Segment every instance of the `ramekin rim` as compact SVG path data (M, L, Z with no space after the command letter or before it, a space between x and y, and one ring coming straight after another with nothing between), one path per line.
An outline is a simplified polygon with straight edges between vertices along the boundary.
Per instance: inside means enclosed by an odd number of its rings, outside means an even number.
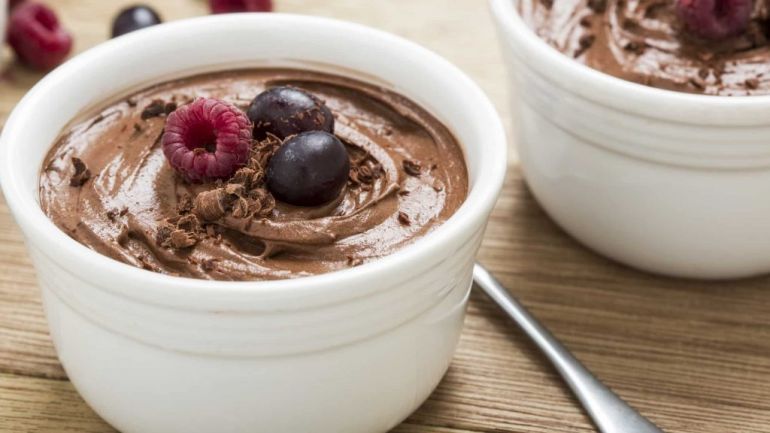
M353 283L366 281L391 274L402 265L439 250L457 237L461 237L464 230L477 224L494 205L502 186L507 166L506 136L499 115L485 94L465 73L445 59L420 45L390 33L359 24L334 19L281 13L264 14L234 14L200 17L176 21L157 26L107 41L80 54L47 75L29 91L14 109L7 121L0 140L0 181L6 200L14 215L24 220L19 223L23 229L48 238L86 263L105 269L119 279L130 279L136 286L130 290L112 289L131 299L173 299L179 295L204 301L210 296L249 296L311 293L321 290L350 290ZM47 217L32 194L20 190L19 182L11 181L17 174L8 142L15 136L23 133L15 130L16 118L30 113L43 94L59 81L72 79L72 71L95 64L101 56L124 45L139 43L161 37L165 32L188 31L206 23L253 20L256 25L263 20L282 21L296 25L304 23L338 27L343 31L365 33L378 40L391 44L398 44L406 50L419 52L424 61L435 64L436 68L452 75L459 85L451 91L464 91L488 121L485 128L489 137L479 161L485 176L477 176L463 205L444 223L426 236L392 254L357 267L313 276L271 281L213 281L165 275L145 270L114 260L88 248L69 237Z

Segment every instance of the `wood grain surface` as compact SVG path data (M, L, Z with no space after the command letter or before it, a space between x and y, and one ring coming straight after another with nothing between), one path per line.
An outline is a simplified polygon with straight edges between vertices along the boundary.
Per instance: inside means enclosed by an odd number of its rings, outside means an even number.
M732 282L708 283L658 278L617 265L581 247L551 222L534 201L523 182L512 151L508 180L490 223L480 258L592 371L669 433L770 433L770 278ZM508 322L493 304L477 293L473 295L459 349L448 375L424 406L394 431L400 433L449 433L512 432L535 433L587 432L595 431L559 379L523 335ZM66 378L49 340L35 279L21 236L4 203L0 198L0 432L109 432L114 431L87 407ZM483 0L275 0L279 11L330 16L364 23L400 34L425 45L450 59L473 77L492 98L506 122L509 116L504 73L487 9ZM129 0L49 0L76 35L78 52L106 39L112 15ZM0 75L0 125L25 91L41 77L9 62ZM148 0L169 20L206 13L205 3L199 0Z

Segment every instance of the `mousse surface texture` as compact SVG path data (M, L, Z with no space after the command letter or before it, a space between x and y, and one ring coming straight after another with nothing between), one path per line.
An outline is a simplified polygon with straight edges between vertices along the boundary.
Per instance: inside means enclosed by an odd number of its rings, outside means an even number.
M658 88L683 92L726 96L761 95L770 94L770 45L768 41L768 6L765 1L733 0L715 0L710 2L686 0L515 0L522 18L542 39L563 53L590 67L622 79ZM696 6L707 3L715 8L700 15L690 9L691 3ZM745 22L740 22L741 11L737 8L748 8ZM718 8L733 8L723 11ZM724 23L725 27L716 26Z
M336 75L289 69L249 69L207 74L171 81L139 92L87 114L67 128L44 160L40 181L40 206L55 224L75 240L100 253L130 265L165 274L213 280L271 280L314 275L352 267L391 254L428 234L445 221L464 203L468 190L468 175L461 148L449 130L433 116L408 99L383 88ZM256 130L253 139L243 133L243 116L231 112L234 106L245 114L258 94L277 87L298 88L334 114L333 135L325 130L284 137ZM181 172L187 162L181 159L172 167L174 139L198 134L192 115L203 109L215 119L208 124L235 124L233 131L210 132L221 140L192 149L191 164L226 155L228 164L238 164L231 174L203 166L200 172L216 175L197 177ZM322 189L310 198L327 200L320 204L298 206L283 202L271 192L268 178L301 198L309 179L295 176L292 171L329 179L332 190ZM298 154L295 148L278 149L291 140L300 151L319 151L299 157L304 165L335 157L333 167L292 166L289 156ZM230 157L243 140L251 140L248 158ZM186 130L171 125L185 120ZM281 159L271 165L270 161L276 153ZM328 130L328 118L318 120Z

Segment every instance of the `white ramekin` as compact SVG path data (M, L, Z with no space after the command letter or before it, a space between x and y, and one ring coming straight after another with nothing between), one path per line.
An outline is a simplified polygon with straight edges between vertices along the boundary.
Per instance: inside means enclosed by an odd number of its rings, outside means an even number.
M541 205L563 228L590 247L614 259L648 271L682 277L711 278L745 277L770 271L770 97L719 97L688 94L656 89L621 80L589 68L558 52L535 35L522 20L515 8L516 0L490 0L510 75L513 99L516 140L526 180Z
M51 332L59 357L73 383L89 404L110 423L125 433L212 432L285 432L344 433L385 432L413 411L432 391L448 367L461 329L470 285L473 260L505 174L506 147L503 129L495 110L480 89L456 67L427 50L398 37L358 25L326 19L276 14L244 14L207 17L167 24L111 40L79 56L49 74L25 96L10 116L0 141L0 178L7 202L25 236L39 279ZM399 253L353 269L308 278L269 282L213 282L158 275L108 259L73 241L46 218L38 204L38 176L44 156L64 126L86 109L132 89L187 74L248 66L293 66L342 73L386 86L413 98L447 124L463 145L472 183L467 201L447 223Z

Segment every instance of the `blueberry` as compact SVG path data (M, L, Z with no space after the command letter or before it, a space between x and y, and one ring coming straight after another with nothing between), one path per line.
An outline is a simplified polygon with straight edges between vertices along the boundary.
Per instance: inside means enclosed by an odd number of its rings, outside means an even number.
M112 38L161 23L162 20L156 11L148 6L142 5L136 5L122 10L114 20L112 30Z
M322 131L312 131L301 133L287 140L275 153L270 160L266 174L267 186L277 199L290 204L300 206L316 206L330 201L339 195L349 176L350 164L348 153L342 142L333 135Z
M270 89L259 94L252 102L248 110L248 116L254 124L254 137L261 140L268 132L282 139L289 136L308 131L324 131L333 134L334 120L332 113L324 103L314 96L297 88L283 86Z

